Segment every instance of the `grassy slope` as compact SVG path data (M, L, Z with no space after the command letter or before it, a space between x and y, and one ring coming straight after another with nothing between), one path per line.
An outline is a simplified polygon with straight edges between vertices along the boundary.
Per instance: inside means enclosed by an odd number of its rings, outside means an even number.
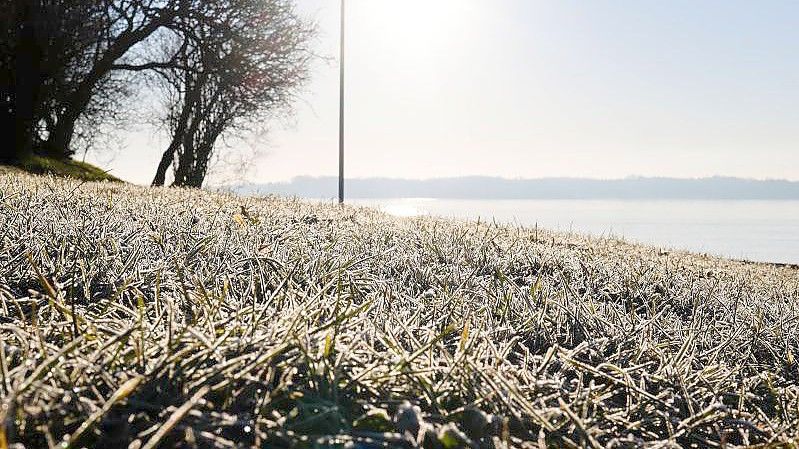
M32 156L15 166L6 166L0 165L0 173L22 171L35 174L47 174L60 177L64 177L87 181L104 181L121 182L121 180L98 167L88 163L74 160L64 160L56 159L40 156Z
M8 174L0 176L0 328L4 430L6 437L35 449L65 438L77 447L152 447L328 447L358 440L356 447L412 447L411 434L425 447L571 447L696 446L795 443L799 426L799 332L799 276L795 270L673 253L611 240L592 240L549 232L431 219L395 219L368 209L344 208L279 199L242 199L207 192L98 184Z

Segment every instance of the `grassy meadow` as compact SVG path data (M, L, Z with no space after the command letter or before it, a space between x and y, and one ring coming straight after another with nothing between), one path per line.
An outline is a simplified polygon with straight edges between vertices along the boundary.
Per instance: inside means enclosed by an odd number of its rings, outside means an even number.
M0 180L0 449L15 448L417 448L556 448L799 447L799 270L713 258L608 240L509 226L431 218L399 219L374 210L277 198L244 198L196 190L142 188L118 183L92 183L6 172Z

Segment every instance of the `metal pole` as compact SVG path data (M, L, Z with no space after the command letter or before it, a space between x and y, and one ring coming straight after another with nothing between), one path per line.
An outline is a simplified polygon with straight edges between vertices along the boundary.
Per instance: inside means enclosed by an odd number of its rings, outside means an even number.
M339 120L339 203L343 205L344 199L344 113L345 91L345 4L345 0L341 0L341 21L340 54L340 97Z

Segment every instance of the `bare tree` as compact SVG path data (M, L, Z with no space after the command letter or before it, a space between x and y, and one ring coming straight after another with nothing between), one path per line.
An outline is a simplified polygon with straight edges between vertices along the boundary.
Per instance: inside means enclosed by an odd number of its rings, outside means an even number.
M170 165L174 167L174 186L201 187L221 137L245 132L256 123L266 120L286 107L307 76L308 63L312 56L308 45L315 28L296 14L293 2L288 0L219 0L204 3L202 15L210 20L192 20L183 31L185 38L178 51L180 63L168 70L162 70L168 103L166 118L173 139L163 155L152 184L163 185Z
M146 44L148 39L159 31L175 25L179 16L183 22L194 14L194 8L204 3L200 0L0 0L0 60L1 102L0 121L14 126L16 140L14 148L6 153L29 153L33 150L57 157L67 157L74 154L74 138L89 137L100 128L96 125L113 121L124 107L125 89L130 86L130 78L124 74L174 64L172 60L132 64L124 60L136 46Z
M90 28L99 32L89 43L89 51L79 56L77 63L69 74L69 82L59 97L59 104L53 110L53 115L45 146L47 151L54 155L69 156L74 152L70 148L79 119L88 113L109 110L108 106L116 103L108 96L114 94L115 90L102 84L113 83L112 74L121 71L135 71L148 70L171 62L152 61L138 65L121 62L133 47L144 42L159 30L171 26L181 14L188 15L193 7L191 0L94 0L97 4L96 14L91 17Z

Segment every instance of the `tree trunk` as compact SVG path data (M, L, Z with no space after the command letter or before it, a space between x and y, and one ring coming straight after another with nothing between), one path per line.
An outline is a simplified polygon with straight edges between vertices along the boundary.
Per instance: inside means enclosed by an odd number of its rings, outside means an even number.
M196 96L194 90L188 90L185 97L183 106L174 131L172 139L168 148L163 154L151 186L163 186L165 183L166 173L169 167L173 162L176 154L180 148L182 142L185 136L187 126L190 115L196 101ZM187 74L186 85L190 85L190 79Z
M214 139L210 142L204 142L197 151L198 154L196 158L197 159L187 181L187 186L198 188L202 188L207 172L208 164L214 143Z
M178 164L175 171L175 176L172 185L176 187L189 186L188 183L189 178L193 170L194 160L194 154L195 150L193 145L188 146L184 145L182 150L179 155Z
M192 105L192 113L187 121L192 124L185 131L182 136L176 134L176 138L182 139L182 150L178 155L178 165L175 171L175 177L172 186L188 186L189 179L193 171L196 164L196 157L199 143L196 140L200 125L202 124L203 118L197 115L201 108Z
M177 149L175 143L174 138L172 142L169 147L163 154L159 164L154 178L151 185L154 187L159 187L165 184L166 173L169 167L174 160L174 154Z
M0 113L0 129L15 129L15 125L14 116L11 112L10 103L12 102L5 99L11 97L5 91L0 91L0 95L5 97L0 105L3 109ZM12 142L12 143L4 145L0 145L0 163L13 163L17 159L18 149L16 145L16 141Z
M206 129L201 141L195 146L193 154L191 167L184 177L182 185L187 187L202 188L206 175L215 144L224 127L219 124L205 124L213 129Z
M22 161L33 153L37 112L40 108L38 104L41 86L41 58L42 54L38 32L40 7L39 2L24 1L19 7L19 40L15 50L14 99L14 122L15 138L13 149L7 157L13 161Z
M77 109L70 103L69 111L58 118L43 148L45 155L60 159L65 159L70 157L74 152L69 149L70 148L76 125L80 115L76 113ZM85 106L80 109L82 111Z

